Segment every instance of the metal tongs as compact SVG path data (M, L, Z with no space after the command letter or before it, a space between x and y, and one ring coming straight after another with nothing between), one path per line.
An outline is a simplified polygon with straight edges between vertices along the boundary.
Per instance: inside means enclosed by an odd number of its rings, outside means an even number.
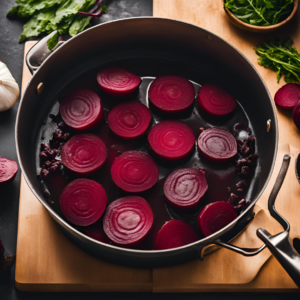
M270 195L268 202L268 209L272 217L278 221L283 227L284 231L275 235L271 235L267 230L261 228L257 230L257 236L263 241L270 251L287 272L300 289L300 257L293 247L291 243L289 238L290 224L284 217L279 214L275 208L275 201L279 191L281 187L289 167L291 156L287 154L283 158L283 162L275 183ZM300 166L300 155L299 153L296 162L296 175L299 182Z

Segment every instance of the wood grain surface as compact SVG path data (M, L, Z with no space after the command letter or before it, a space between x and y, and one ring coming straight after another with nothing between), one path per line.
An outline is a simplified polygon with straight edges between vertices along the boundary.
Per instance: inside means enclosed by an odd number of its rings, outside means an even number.
M202 261L194 261L184 265L167 268L151 270L141 270L122 267L103 262L92 257L80 250L65 238L55 223L43 207L34 196L22 177L21 185L17 249L16 274L15 280L17 288L26 291L82 291L167 292L254 291L296 291L297 287L276 260L270 257L269 251L265 250L258 256L251 258L245 258L233 252L223 249L207 257ZM276 84L276 73L256 65L257 56L252 49L258 42L275 36L274 34L262 35L243 31L235 27L228 21L222 6L222 0L209 1L205 0L154 0L154 16L176 19L196 24L209 30L219 35L235 46L247 56L257 68L267 84L272 96L284 82ZM299 132L293 124L291 118L291 114L283 111L278 111L280 134L278 160L269 186L256 207L256 218L246 230L234 242L240 246L255 247L261 244L255 234L256 229L260 227L266 228L272 233L280 232L281 228L268 214L266 205L269 194L284 153L290 153L294 159L300 148ZM300 221L299 217L300 205L297 201L300 195L300 187L297 182L291 166L276 203L278 209L292 224L291 237L300 236ZM297 35L300 29L299 17L286 27L286 31L277 34L283 38L287 32L295 41L300 50L300 39ZM22 87L22 92L31 76L24 63ZM27 42L25 46L25 54L30 48L34 42Z

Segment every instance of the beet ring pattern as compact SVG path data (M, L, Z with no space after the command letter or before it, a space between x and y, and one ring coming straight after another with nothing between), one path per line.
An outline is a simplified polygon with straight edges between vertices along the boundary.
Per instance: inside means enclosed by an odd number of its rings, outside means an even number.
M149 90L149 101L158 109L163 112L168 113L178 113L184 111L190 107L193 103L195 98L195 90L193 84L185 78L179 76L169 75L164 75L156 78L151 84Z
M67 185L64 189L60 197L60 205L62 212L69 221L74 224L80 226L87 226L92 224L96 222L103 214L107 204L107 198L106 193L102 186L98 183L92 180L86 179L76 179Z
M153 213L147 201L141 197L137 196L126 196L128 197L121 198L114 201L109 205L104 216L103 225L104 230L109 239L115 244L127 247L132 247L140 245L148 235L153 225Z
M183 168L175 171L168 176L164 184L164 192L166 201L171 205L177 208L182 209L189 209L193 208L198 205L208 189L208 185L205 176L205 172L201 170L197 170L193 168Z
M137 138L143 135L147 130L150 124L152 117L150 110L143 104L135 101L127 101L129 102L124 102L114 107L110 112L108 116L108 124L111 130L117 135L122 138L127 139L132 139Z
M62 118L67 125L79 131L81 131L94 128L100 123L103 118L103 110L100 98L96 93L87 89L78 89L71 93L68 98L61 102L60 107L60 113Z
M127 96L135 92L138 88L141 81L141 78L130 72L124 69L115 67L109 67L100 71L97 75L97 80L100 87L104 92L111 96L118 97Z
M149 189L154 186L158 179L159 175L159 171L157 166L151 156L146 153L137 151L126 151L114 160L111 171L112 178L116 185L124 191L136 193L145 191Z
M105 161L107 157L107 151L106 146L102 140L97 136L93 134L85 133L87 134L78 134L74 136L64 145L62 149L61 156L62 162L65 167L76 174L85 175L91 174L97 171L101 168Z
M185 158L194 148L195 141L195 137L193 131L184 123L180 121L163 121L155 125L149 132L148 137L148 141L151 148L155 154L159 157L163 159L170 160L176 160Z
M200 135L198 139L198 149L206 159L217 162L223 162L231 160L237 153L237 143L233 135L227 131L222 129L216 128L211 128L203 131Z

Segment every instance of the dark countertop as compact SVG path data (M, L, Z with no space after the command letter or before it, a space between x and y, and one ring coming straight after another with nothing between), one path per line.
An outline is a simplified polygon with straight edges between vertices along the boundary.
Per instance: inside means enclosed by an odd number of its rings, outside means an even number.
M211 293L207 294L144 294L88 293L63 293L26 293L20 292L15 288L14 281L14 266L10 273L4 278L0 279L0 300L31 299L29 300L41 299L50 300L70 299L74 300L81 299L110 299L112 300L121 298L125 300L130 299L138 299L141 297L146 300L149 299L162 299L169 298L175 300L180 299L184 297L190 299L216 299L221 297L225 300L242 298L246 300L255 297L256 299L273 300L285 298L286 299L299 299L299 294L248 294L233 294L229 293L215 294ZM14 4L15 0L0 0L0 60L4 62L8 67L21 88L21 83L23 63L23 56L24 44L19 44L18 42L22 29L23 23L18 20L10 20L6 18L6 14ZM0 232L1 238L7 251L15 254L16 248L19 197L20 175L20 170L14 182L7 187L1 188L0 199ZM94 19L92 24L95 24L121 18L137 16L152 16L152 0L107 0L102 2L108 6L108 13L104 15L99 19ZM14 127L18 106L18 102L10 111L0 113L0 156L6 157L17 161L14 134Z

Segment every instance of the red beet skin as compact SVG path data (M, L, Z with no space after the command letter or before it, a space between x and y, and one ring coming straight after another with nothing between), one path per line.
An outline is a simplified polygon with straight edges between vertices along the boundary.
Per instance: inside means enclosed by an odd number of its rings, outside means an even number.
M114 201L109 205L104 216L103 225L104 231L112 242L118 245L126 247L135 247L141 244L147 237L153 225L153 213L147 201L141 197L137 196L126 196L128 197L121 198Z
M82 88L75 91L71 93L69 97L63 101L60 105L60 113L62 118L67 125L77 130L78 131L82 131L94 128L100 123L103 118L103 111L101 102L100 98L97 94L90 90Z
M205 172L201 170L197 170L193 168L184 168L175 171L169 175L164 184L164 193L166 201L171 205L177 208L182 209L188 209L195 208L201 200L208 189L208 185L205 176Z
M159 232L156 239L155 244L155 250L162 250L175 248L183 246L195 242L199 239L199 236L196 229L184 221L180 220L171 220L164 225Z
M96 222L103 214L107 204L107 196L105 191L102 186L98 183L92 180L86 179L76 179L67 185L64 189L60 197L60 204L62 212L69 221L74 224L80 226L87 226L92 224Z
M103 225L100 219L99 221L85 228L85 233L90 237L98 241L105 243L111 243L111 242L105 233L103 229Z
M151 148L156 155L163 159L170 160L176 160L185 158L194 148L195 138L193 132L184 122L178 121L169 120L167 121L163 121L155 125L149 132L148 137L148 141Z
M141 81L141 78L130 72L121 68L113 67L109 67L100 71L97 75L97 80L100 87L104 92L111 96L116 97L122 97L127 96L135 92L138 88Z
M156 78L152 83L149 90L149 100L155 107L163 112L168 113L176 113L184 111L190 107L193 103L195 96L195 91L194 87L192 83L186 79L178 76L167 75L165 76L161 76Z
M123 190L127 192L131 192L136 193L145 191L149 189L154 186L158 179L159 173L158 167L154 161L151 156L146 153L137 151L126 151L118 157L115 160L112 165L111 172L112 178L116 185Z
M0 186L4 186L4 185L8 184L13 181L17 173L18 169L18 164L14 161L10 159L2 157L0 157Z
M287 110L293 110L293 109L300 99L300 86L297 84L292 83L288 83L280 88L276 93L274 99L276 105L281 108Z
M86 133L84 134L78 134L74 136L63 146L61 154L62 163L66 168L79 175L88 175L93 173L99 170L104 163L107 157L107 150L105 145L103 141L97 136L93 134Z
M147 130L150 124L152 117L150 110L143 104L135 101L130 101L121 103L113 108L110 112L108 116L108 124L111 130L117 135L122 138L127 139L132 139L137 138L144 134Z
M238 214L231 204L224 202L217 202L210 204L206 205L200 213L198 217L197 222L198 227L204 236L208 236L218 231L226 226L230 223L236 218L238 217Z
M214 84L209 83L205 84L200 88L198 96L198 105L201 110L210 115L215 116L225 116L233 112L236 108L237 104L235 99L227 92L220 87Z
M223 162L231 160L237 153L237 143L233 135L227 131L222 129L216 128L211 128L203 131L200 135L198 139L198 148L199 150L205 158L211 161L218 162Z
M292 118L293 116L293 120L297 128L300 130L300 101L299 101L294 108Z

